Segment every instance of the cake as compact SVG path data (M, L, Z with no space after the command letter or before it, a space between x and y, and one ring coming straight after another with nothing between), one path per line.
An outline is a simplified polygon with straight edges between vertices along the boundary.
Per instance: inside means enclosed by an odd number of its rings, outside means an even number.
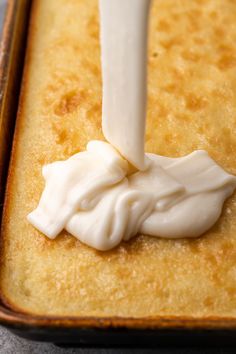
M44 186L42 166L53 161L65 159L77 152L84 150L88 141L95 139L104 139L101 128L101 79L98 4L97 0L35 0L32 11L26 60L5 201L2 228L1 296L4 303L14 310L35 315L151 317L161 316L220 317L236 317L236 196L231 197L226 203L221 217L215 226L200 238L171 240L140 235L108 252L99 252L81 243L64 231L54 240L48 239L28 223L26 217L37 205ZM236 48L236 3L229 0L154 0L152 4L148 56L148 107L145 151L175 157L183 156L197 149L205 149L215 161L229 173L236 174L235 154L236 150Z

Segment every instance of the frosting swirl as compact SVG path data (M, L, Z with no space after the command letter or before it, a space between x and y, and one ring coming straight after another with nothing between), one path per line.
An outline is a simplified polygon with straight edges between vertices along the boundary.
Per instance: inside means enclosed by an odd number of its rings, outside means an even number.
M116 246L123 240L127 241L138 233L143 233L148 235L172 238L189 237L197 237L209 229L219 218L224 200L232 194L236 186L236 177L227 173L213 161L205 151L199 150L181 158L170 158L152 154L145 154L148 161L146 170L130 174L129 165L114 147L108 143L100 141L90 141L87 146L87 151L78 153L64 161L60 161L44 166L43 173L46 185L37 208L28 215L28 221L52 240L64 229L84 243L99 250L108 250Z

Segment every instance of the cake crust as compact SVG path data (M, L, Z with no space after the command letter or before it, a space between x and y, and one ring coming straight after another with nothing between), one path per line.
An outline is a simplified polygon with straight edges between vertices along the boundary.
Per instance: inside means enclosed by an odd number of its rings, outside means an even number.
M35 0L31 20L26 62L4 208L2 227L1 282L1 295L4 303L15 310L36 315L145 317L149 316L236 317L236 196L228 200L218 223L205 235L199 239L165 240L141 235L109 252L99 252L84 245L63 231L56 240L49 240L27 222L26 215L36 207L43 188L42 165L56 160L64 159L77 152L84 150L88 141L92 139L104 139L101 130L101 87L99 29L97 1L93 0ZM228 0L201 0L194 1L154 0L151 14L148 62L149 67L146 151L169 156L182 156L196 149L205 149L228 172L236 174L235 154L236 150L236 44L236 4Z

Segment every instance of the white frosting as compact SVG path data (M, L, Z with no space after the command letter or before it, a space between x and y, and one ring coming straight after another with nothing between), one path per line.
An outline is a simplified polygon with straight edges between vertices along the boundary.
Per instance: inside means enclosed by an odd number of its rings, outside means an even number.
M87 151L78 153L67 160L52 163L43 168L43 175L45 179L46 185L37 209L28 215L28 219L33 225L47 236L53 239L64 229L86 244L99 250L108 250L116 246L123 240L127 240L139 233L170 238L183 237L195 237L200 235L210 228L216 221L220 214L224 200L231 194L236 186L236 177L228 174L211 159L205 151L196 151L184 157L178 158L169 158L151 154L145 154L150 163L148 169L129 175L129 165L110 144L100 141L91 141L87 147Z
M146 77L147 29L150 0L100 0L101 29L102 66L103 88L102 127L105 138L114 146L118 149L123 156L135 166L139 169L144 169L145 165L144 155L146 100Z
M76 154L65 161L55 162L43 167L43 174L46 184L37 209L28 215L28 221L52 240L64 229L86 244L100 250L108 250L116 246L123 240L127 240L139 233L170 238L199 236L211 227L219 217L225 199L232 194L236 186L236 177L228 174L213 161L205 151L196 151L184 157L178 158L169 158L151 154L144 154L145 112L146 106L146 58L147 24L150 0L100 0L103 86L103 131L106 138L111 144L99 141L88 142L87 151ZM136 172L132 172L128 163L122 156L137 168Z

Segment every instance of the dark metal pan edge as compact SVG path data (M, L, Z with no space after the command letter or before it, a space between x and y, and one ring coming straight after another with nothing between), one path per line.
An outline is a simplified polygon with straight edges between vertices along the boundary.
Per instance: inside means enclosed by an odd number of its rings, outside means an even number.
M236 324L236 318L210 318L200 319L176 317L164 318L144 318L140 319L130 318L86 318L40 317L20 314L8 309L4 305L0 305L0 322L15 333L23 337L34 340L51 341L61 343L77 343L81 346L95 345L100 346L143 346L152 346L174 343L192 343L208 342L216 344L223 341L228 344L236 342L235 334ZM28 22L31 4L31 0L9 0L3 30L3 38L0 48L2 55L0 63L0 92L4 93L0 97L0 205L2 205L5 184L7 172L19 95L23 66Z

